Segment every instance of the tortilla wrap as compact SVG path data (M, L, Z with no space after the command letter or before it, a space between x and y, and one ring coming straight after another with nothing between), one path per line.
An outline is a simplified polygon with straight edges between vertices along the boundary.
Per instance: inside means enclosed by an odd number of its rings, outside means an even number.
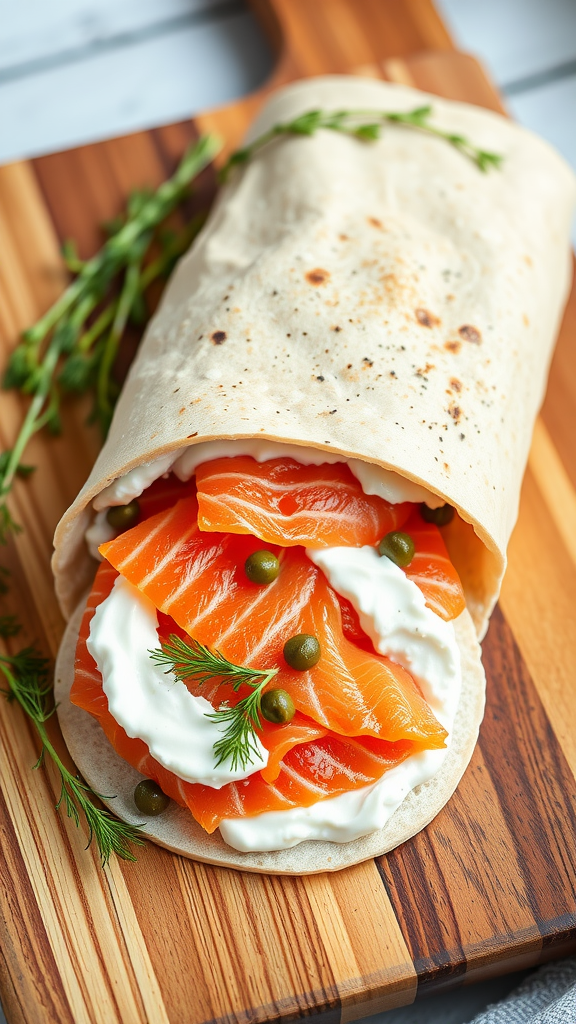
M283 874L307 874L338 870L390 851L424 828L439 812L454 792L472 756L484 710L485 682L480 650L470 616L465 610L454 622L462 663L462 690L449 749L440 769L433 778L411 791L383 828L365 837L346 843L306 841L290 849L264 853L241 853L225 844L218 830L210 836L197 824L189 810L172 802L161 816L144 821L143 835L172 851L196 860L253 872ZM74 675L74 657L79 627L85 603L83 598L70 620L58 656L55 677L55 695L59 722L70 753L88 783L97 793L114 795L103 800L109 809L123 820L133 824L142 823L144 817L136 811L133 800L134 787L144 778L115 752L97 721L87 712L70 703L69 695Z
M304 842L290 851L242 855L201 830L187 810L174 807L144 828L153 841L197 859L255 871L294 873L334 870L386 852L425 827L451 796L472 754L484 708L484 677L475 632L482 637L499 589L536 413L543 397L550 355L570 282L569 233L576 188L573 172L546 143L497 115L397 86L345 76L298 82L274 96L252 128L250 138L311 108L405 110L431 103L434 123L504 157L502 169L485 174L445 141L402 126L388 125L379 141L367 143L332 132L281 138L236 172L221 193L201 235L179 265L150 324L119 401L108 438L84 488L56 529L54 563L58 598L69 616L95 573L83 539L95 498L112 482L133 469L193 444L218 439L261 438L314 448L374 463L428 489L460 512L443 532L465 588L468 609L456 622L463 663L463 693L449 753L436 777L411 792L383 830L351 843ZM73 758L98 792L119 794L109 806L126 821L137 821L131 797L139 775L115 754L95 720L68 702L78 617L73 617L57 665L58 715Z
M126 381L107 440L86 484L56 529L54 564L57 594L68 617L95 572L83 541L94 497L106 486L132 468L190 444L225 437L261 437L315 447L376 463L422 485L457 507L459 513L446 535L479 636L483 634L500 586L535 417L543 397L550 356L570 282L569 233L576 188L573 172L548 144L499 115L395 85L349 77L327 77L299 82L274 95L252 128L249 138L308 109L409 110L430 102L435 122L504 157L502 168L485 173L445 141L405 126L387 125L380 141L369 143L324 130L311 137L285 136L262 151L223 188L204 230L175 271Z

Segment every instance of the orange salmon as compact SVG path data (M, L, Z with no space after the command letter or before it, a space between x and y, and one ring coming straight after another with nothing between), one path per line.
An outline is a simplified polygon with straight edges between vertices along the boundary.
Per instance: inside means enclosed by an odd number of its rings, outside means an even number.
M408 503L393 505L378 496L365 495L359 482L345 463L304 466L289 458L281 458L259 463L249 456L238 456L210 461L199 466L196 475L199 509L198 524L203 531L254 535L269 544L277 544L284 547L299 545L313 549L338 545L357 546L377 544L388 531L399 529L407 518L413 506Z

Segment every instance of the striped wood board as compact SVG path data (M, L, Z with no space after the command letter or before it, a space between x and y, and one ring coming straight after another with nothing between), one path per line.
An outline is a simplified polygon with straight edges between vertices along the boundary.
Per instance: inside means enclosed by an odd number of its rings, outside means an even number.
M51 771L29 771L38 754L33 734L17 707L0 704L0 995L10 1023L197 1024L207 1021L277 1021L323 1011L344 1022L411 1001L428 991L517 969L569 952L576 945L576 700L576 626L576 451L574 447L576 291L570 303L552 369L548 396L535 433L503 593L483 648L488 678L488 710L473 761L452 801L424 832L387 857L332 875L275 878L238 873L183 860L149 844L135 866L114 862L103 872L93 849L85 853L83 834L53 809L55 784ZM256 97L188 122L0 169L0 331L4 353L57 295L64 282L58 244L69 235L78 239L82 256L90 254L99 242L98 223L116 213L131 186L160 182L198 130L218 129L234 147L267 90ZM476 62L456 52L428 0L268 0L256 8L281 53L274 84L300 76L331 71L361 73L416 85L442 95L501 109L497 96ZM98 440L84 425L85 407L67 408L62 439L36 438L27 459L40 467L29 482L16 485L13 511L25 529L7 555L14 576L10 604L53 656L64 626L54 600L49 560L54 525L86 477ZM12 394L1 395L0 444L9 446L23 414L23 404ZM199 202L213 189L213 176L204 174Z

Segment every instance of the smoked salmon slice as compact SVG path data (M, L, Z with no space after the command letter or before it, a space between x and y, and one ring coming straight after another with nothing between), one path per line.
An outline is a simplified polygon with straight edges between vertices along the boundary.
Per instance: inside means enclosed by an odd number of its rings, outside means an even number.
M198 524L202 531L255 535L265 542L285 547L297 545L314 548L342 545L351 546L376 545L388 531L399 529L408 517L413 506L407 503L393 505L378 496L364 494L360 484L344 463L304 466L289 458L281 458L259 463L247 455L208 461L197 468L196 477L199 508Z
M99 568L85 608L79 631L75 663L75 676L70 696L71 702L99 717L108 712L108 702L102 687L102 680L95 663L88 651L86 641L89 635L91 619L98 605L109 595L118 573L108 562L103 562ZM278 776L282 759L293 746L325 736L327 730L298 712L291 722L281 726L270 723L263 719L259 737L269 753L268 763L262 771L265 780L272 781ZM160 624L158 632L160 637L168 635L172 632L178 632L178 626L168 617L163 617L165 621ZM207 690L190 687L191 692L207 696ZM113 727L109 725L109 730L116 734Z
M415 545L415 555L405 571L406 575L417 585L425 596L427 605L444 620L450 620L456 617L464 610L466 603L465 597L459 576L451 561L440 530L435 524L425 522L419 511L415 510L403 527L403 531L411 536Z
M220 653L236 664L261 668L280 668L273 684L289 692L298 711L328 730L347 736L372 736L392 742L408 739L432 748L444 746L446 734L408 672L385 657L366 651L344 637L339 601L321 571L307 557L301 547L279 550L280 572L275 581L264 588L249 581L244 571L245 558L262 544L254 537L201 533L197 527L195 499L182 499L175 507L140 524L99 548L106 559L190 636ZM299 672L287 666L282 654L285 641L301 632L317 636L323 653L316 667ZM204 684L201 693L212 701L219 685ZM247 692L239 689L238 700Z
M174 474L170 473L166 478L161 477L152 483L142 494L138 499L141 512L141 521L150 517L173 506L180 499L195 495L195 480L182 482Z
M109 712L100 674L86 646L91 619L98 604L109 594L118 573L105 561L100 567L82 619L76 653L75 676L71 697L74 704L87 710L96 718L117 753L143 775L156 781L168 796L188 808L205 830L212 833L223 819L258 814L271 810L283 810L298 806L304 807L323 799L376 782L384 773L418 750L420 746L405 740L393 743L368 737L358 740L327 734L292 747L278 763L274 778L268 782L262 771L238 783L230 783L218 790L184 781L155 761L143 740L129 738ZM282 734L289 726L271 727Z

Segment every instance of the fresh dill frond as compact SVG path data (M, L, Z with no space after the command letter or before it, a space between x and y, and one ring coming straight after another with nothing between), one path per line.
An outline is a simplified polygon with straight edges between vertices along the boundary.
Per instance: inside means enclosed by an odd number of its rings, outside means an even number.
M226 728L214 745L217 766L229 760L234 771L239 765L244 769L258 757L257 730L261 730L260 711L262 694L266 686L278 673L278 668L263 670L231 663L220 651L210 649L194 638L185 641L173 633L169 638L161 642L161 647L148 652L155 663L165 667L182 682L194 680L198 685L215 680L230 684L236 693L243 684L252 688L252 692L231 707L226 701L211 714L205 716L218 724L226 724Z
M56 808L65 807L67 815L79 826L82 815L88 828L88 847L94 839L98 848L103 867L113 853L126 860L136 860L130 845L143 845L143 840L139 832L139 826L132 826L117 819L106 810L98 807L91 800L91 796L100 797L89 786L71 773L61 760L48 735L46 724L56 710L49 673L49 662L31 645L14 655L0 654L0 670L9 688L3 692L8 699L16 700L26 714L34 723L42 744L40 755L34 767L39 768L48 754L59 772L61 786Z

